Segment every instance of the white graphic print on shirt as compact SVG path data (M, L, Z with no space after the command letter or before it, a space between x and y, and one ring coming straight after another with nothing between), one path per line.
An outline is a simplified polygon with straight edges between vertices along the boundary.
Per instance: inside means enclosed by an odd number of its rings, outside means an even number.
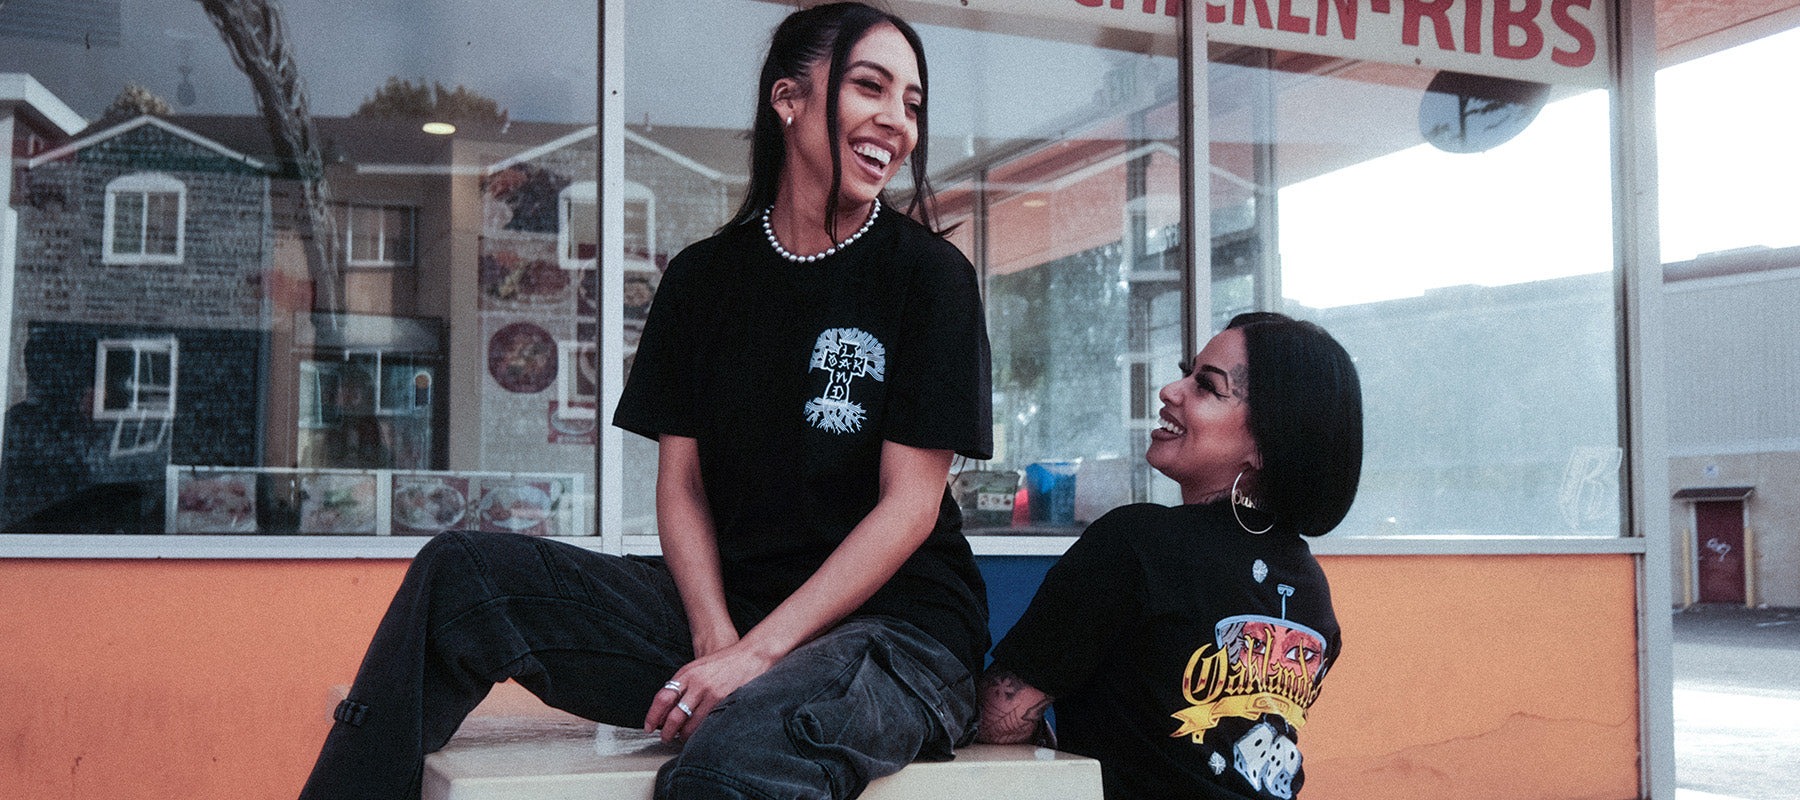
M865 416L865 408L851 399L850 387L856 379L866 377L879 381L885 381L885 348L875 337L857 328L835 328L824 331L816 340L811 359L811 369L827 371L829 380L822 396L808 400L805 406L806 419L815 427L831 433L853 433L859 431Z

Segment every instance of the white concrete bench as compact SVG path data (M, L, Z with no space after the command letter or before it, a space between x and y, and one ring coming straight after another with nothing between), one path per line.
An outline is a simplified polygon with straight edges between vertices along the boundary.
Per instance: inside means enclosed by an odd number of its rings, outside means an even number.
M515 683L501 684L469 718L446 747L426 758L422 800L649 800L657 768L678 751L678 745L663 745L656 736L636 730L601 725L547 707ZM874 781L861 797L878 800L1102 800L1101 781L1098 761L1029 745L976 745L959 750L953 762L916 762L895 775Z

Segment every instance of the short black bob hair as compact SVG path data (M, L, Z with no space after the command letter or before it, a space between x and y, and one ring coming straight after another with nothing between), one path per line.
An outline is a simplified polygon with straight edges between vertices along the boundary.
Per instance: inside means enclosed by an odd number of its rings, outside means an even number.
M932 230L936 230L927 167L929 85L923 44L914 29L898 16L860 2L835 2L791 13L775 30L761 71L753 126L749 185L743 203L722 230L753 222L776 198L785 159L783 122L772 103L773 84L784 78L797 80L811 92L825 92L828 140L836 143L840 137L839 92L852 49L871 29L885 23L894 26L908 42L916 58L923 93L916 118L918 137L909 157L914 194L905 212ZM827 193L825 220L829 226L835 220L842 173L841 153L834 145L831 151L833 191ZM829 60L827 87L810 86L810 68L824 58Z
M1272 513L1277 527L1313 537L1325 534L1340 524L1352 505L1360 478L1363 450L1363 421L1360 382L1354 363L1345 349L1319 325L1271 312L1251 312L1233 318L1226 329L1239 329L1244 336L1248 371L1248 425L1263 460L1257 483L1258 508Z

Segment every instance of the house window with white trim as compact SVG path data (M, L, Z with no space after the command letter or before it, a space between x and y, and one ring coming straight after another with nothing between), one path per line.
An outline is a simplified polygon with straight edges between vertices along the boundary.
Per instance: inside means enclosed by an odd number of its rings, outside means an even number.
M414 256L414 222L413 209L407 207L355 204L339 206L339 221L344 239L347 262L350 266L396 267L412 265Z
M120 177L109 183L106 190L103 262L110 264L180 263L183 257L186 214L185 184L166 173L135 173Z
M560 195L558 233L559 261L562 268L573 270L595 268L599 249L598 200L596 183L592 181L577 181L566 187Z
M179 345L174 337L150 339L112 339L99 341L97 348L94 393L94 418L104 420L137 419L172 419L174 415Z

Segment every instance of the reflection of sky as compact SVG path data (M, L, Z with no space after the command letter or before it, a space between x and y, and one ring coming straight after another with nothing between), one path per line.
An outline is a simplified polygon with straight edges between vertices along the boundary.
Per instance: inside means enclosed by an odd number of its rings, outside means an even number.
M518 120L584 122L594 118L597 71L597 2L586 0L291 0L281 6L315 114L347 115L390 76L460 85L495 99ZM1174 61L1076 44L920 25L930 59L935 131L943 136L1007 139L1044 137L1079 129L1114 103L1122 80L1168 94L1175 80ZM78 112L92 120L127 83L140 83L175 104L185 65L195 101L176 113L249 114L256 108L248 86L196 0L123 0L119 5L119 43L86 48L77 37L0 37L0 71L29 73ZM731 128L748 124L757 72L770 32L790 7L753 0L700 0L678 3L629 0L626 11L626 117L629 121ZM0 10L0 14L40 13L44 0L31 0Z
M1612 262L1610 175L1604 93L1593 92L1551 104L1518 138L1483 154L1457 156L1419 146L1287 187L1281 194L1283 294L1305 305L1324 307L1416 295L1427 289L1465 284L1500 285L1608 270ZM1745 247L1800 246L1800 195L1791 188L1800 184L1800 108L1769 92L1768 76L1800 74L1800 28L1659 71L1657 99L1660 229L1664 262Z
M597 73L597 3L589 0L294 0L280 5L314 113L329 116L348 115L390 76L464 86L493 98L517 120L583 122L594 120ZM179 98L180 66L190 64L195 104L177 107L177 113L249 114L256 108L247 83L196 0L125 0L120 5L120 45L91 47L50 38L0 37L0 71L29 73L83 116L94 119L126 83L140 83L173 103ZM0 10L2 15L32 10L26 5Z
M1328 307L1418 295L1427 289L1470 284L1494 286L1606 271L1612 267L1612 231L1607 97L1601 92L1590 92L1548 105L1528 129L1513 140L1481 154L1451 154L1423 144L1286 187L1279 193L1283 295L1311 307Z
M936 137L1031 138L1057 134L1100 116L1095 103L1104 96L1110 75L1142 68L1141 84L1167 83L1170 91L1175 80L1174 62L1069 43L920 24L929 69L933 133ZM720 0L652 4L640 0L629 4L626 17L625 116L629 122L720 128L747 127L753 112L757 75L770 33L788 11L788 6L750 0Z

